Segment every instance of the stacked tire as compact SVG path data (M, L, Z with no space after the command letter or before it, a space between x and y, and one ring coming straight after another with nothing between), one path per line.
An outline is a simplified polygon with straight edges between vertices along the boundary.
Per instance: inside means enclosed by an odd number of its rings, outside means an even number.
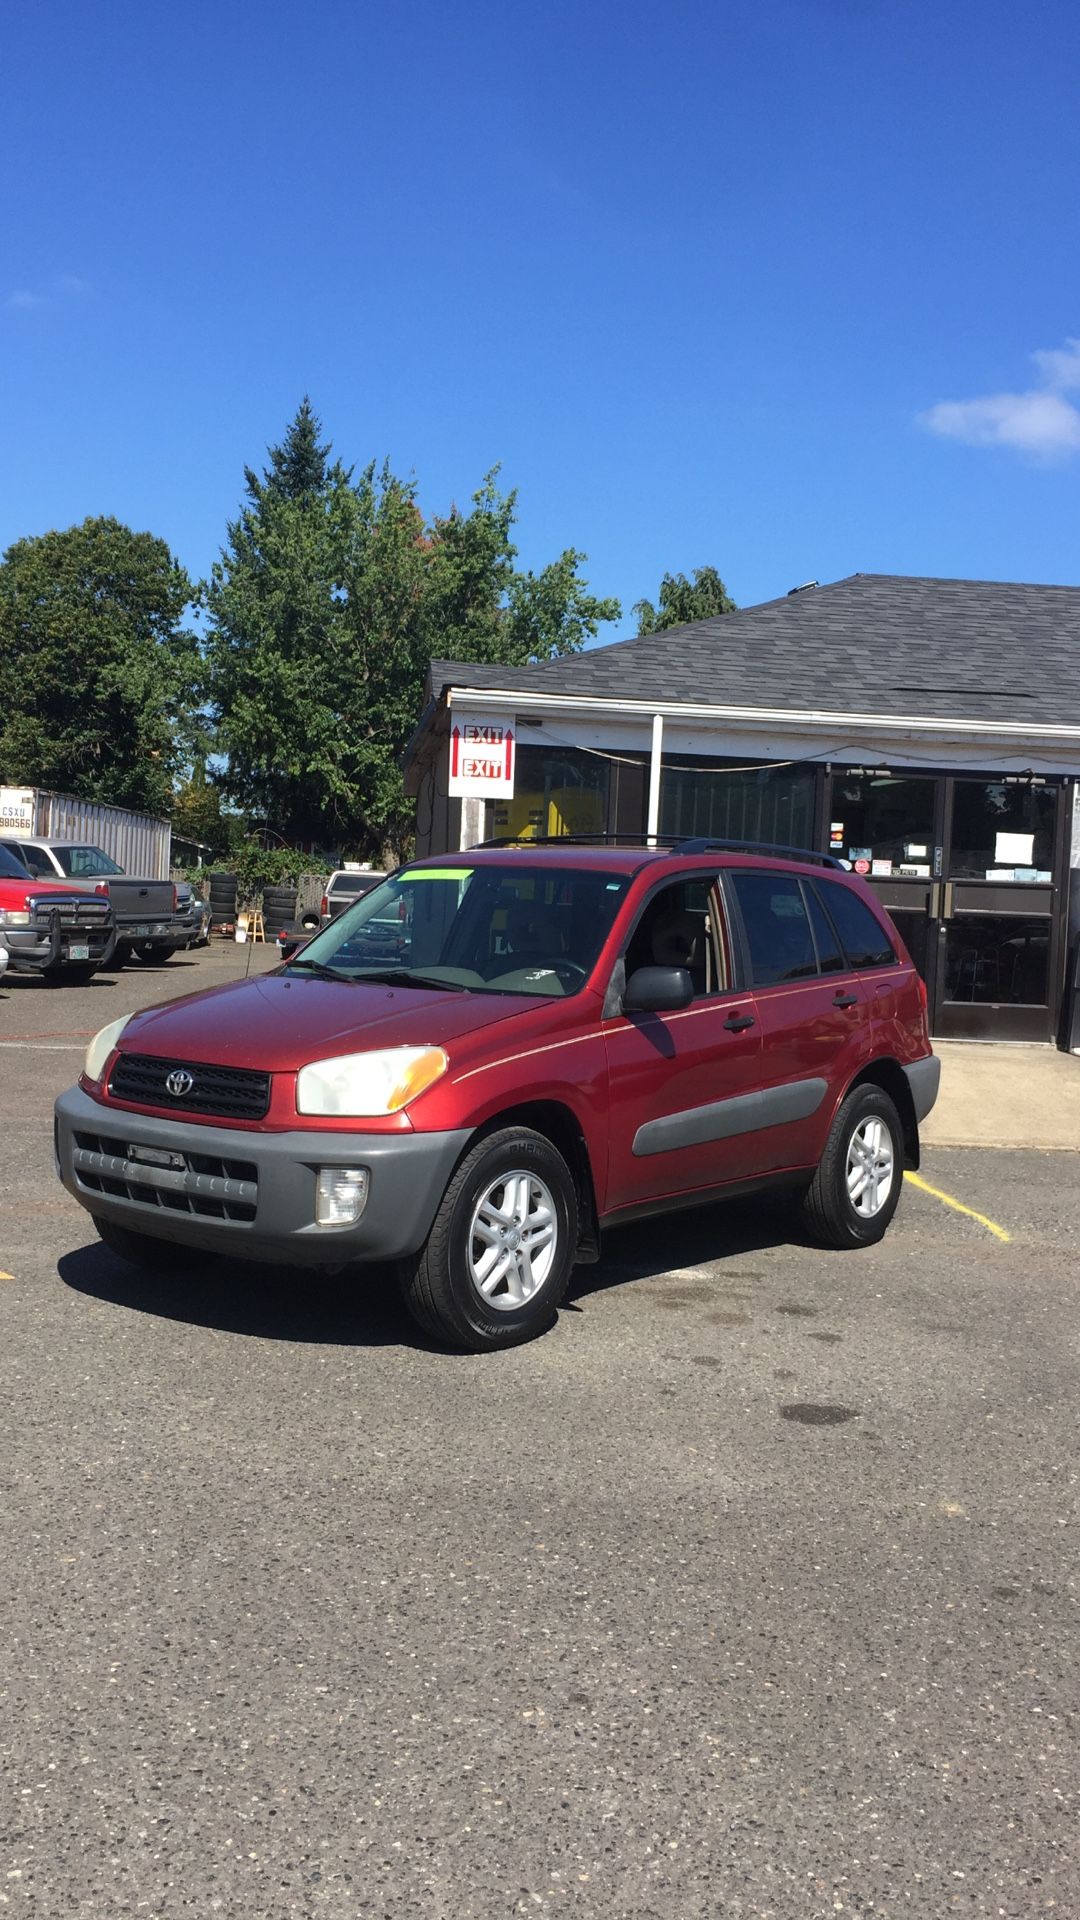
M297 898L297 888L281 887L269 887L264 890L263 899L264 931L267 942L275 940L284 927L292 925L295 917Z
M211 910L210 931L214 932L226 926L233 927L236 921L238 883L236 874L213 872L209 876L209 899Z

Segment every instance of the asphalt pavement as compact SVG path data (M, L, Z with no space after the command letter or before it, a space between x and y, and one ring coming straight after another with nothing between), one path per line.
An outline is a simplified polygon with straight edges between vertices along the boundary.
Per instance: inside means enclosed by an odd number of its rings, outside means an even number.
M454 1356L427 1348L379 1280L323 1280L198 1261L184 1278L146 1278L110 1256L52 1172L51 1100L76 1074L86 1037L124 1009L272 963L272 953L223 948L68 991L17 980L0 985L0 1346L5 1380L0 1609L0 1908L73 1920L133 1915L476 1920L537 1912L623 1920L1080 1914L1077 1850L1077 1437L1080 1158L1074 1153L933 1150L882 1248L839 1256L802 1245L790 1212L775 1200L682 1216L609 1236L603 1265L583 1270L553 1332L502 1356Z

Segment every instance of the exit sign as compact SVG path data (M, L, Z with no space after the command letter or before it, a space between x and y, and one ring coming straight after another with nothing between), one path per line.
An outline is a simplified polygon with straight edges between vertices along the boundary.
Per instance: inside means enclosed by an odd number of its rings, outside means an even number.
M513 797L516 748L512 725L452 710L451 722L448 792L451 797Z

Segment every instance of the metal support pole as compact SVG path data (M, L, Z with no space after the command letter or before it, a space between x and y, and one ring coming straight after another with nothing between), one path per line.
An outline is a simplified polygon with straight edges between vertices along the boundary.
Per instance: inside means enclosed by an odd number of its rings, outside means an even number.
M649 782L647 823L647 841L652 844L658 832L664 723L662 714L654 714L652 724L652 737Z

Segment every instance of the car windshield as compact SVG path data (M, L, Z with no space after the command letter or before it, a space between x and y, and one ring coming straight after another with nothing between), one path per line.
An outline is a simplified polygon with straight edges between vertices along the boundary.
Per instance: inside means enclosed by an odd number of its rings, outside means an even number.
M29 871L20 859L0 845L0 877L13 878L24 880L29 877Z
M413 866L389 878L359 900L306 945L291 964L301 970L332 969L337 977L354 980L391 978L405 986L413 984L526 996L572 994L580 989L591 972L629 883L629 877L600 871L484 864L476 866Z
M120 874L125 871L101 849L95 846L58 846L53 849L56 858L67 875L78 878Z

